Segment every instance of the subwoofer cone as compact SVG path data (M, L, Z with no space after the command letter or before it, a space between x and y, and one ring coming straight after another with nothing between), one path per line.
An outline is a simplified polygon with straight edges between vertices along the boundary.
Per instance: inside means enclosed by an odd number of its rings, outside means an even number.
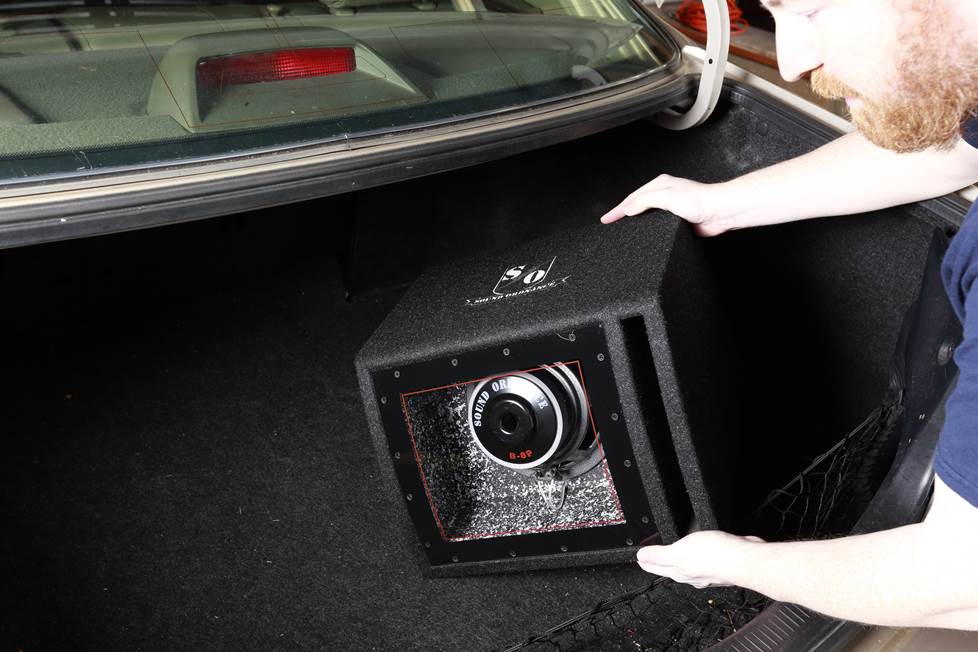
M544 465L556 466L578 451L587 431L584 394L580 383L572 371L562 363L527 372L515 372L475 383L470 389L467 404L470 431L476 444L493 462L518 470L536 469Z

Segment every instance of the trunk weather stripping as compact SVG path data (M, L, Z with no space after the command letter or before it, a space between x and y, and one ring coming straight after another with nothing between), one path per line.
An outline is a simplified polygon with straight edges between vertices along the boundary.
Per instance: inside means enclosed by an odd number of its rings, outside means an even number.
M675 130L683 130L700 125L710 116L718 101L724 79L724 72L729 52L730 38L730 21L726 0L703 0L707 21L707 39L702 64L702 71L696 100L686 112L679 113L671 109L662 112L656 116L657 123L664 127ZM664 0L655 0L658 7L662 7ZM691 49L700 50L696 48L685 48L683 52L689 54Z

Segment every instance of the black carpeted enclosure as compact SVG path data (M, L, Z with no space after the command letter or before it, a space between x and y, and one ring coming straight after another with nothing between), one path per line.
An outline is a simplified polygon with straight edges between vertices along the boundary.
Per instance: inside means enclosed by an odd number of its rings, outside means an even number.
M672 133L642 121L579 140L481 165L346 195L197 223L0 252L4 352L0 407L2 510L0 645L5 649L200 649L471 650L504 648L578 615L599 601L646 587L651 579L631 564L444 579L424 578L394 528L396 500L380 481L354 372L354 354L424 267L589 223L642 182L661 172L715 182L814 148L820 135L738 95L727 97L710 123L689 133ZM880 408L885 397L903 317L917 294L934 231L953 232L961 211L931 203L870 214L732 233L703 243L709 268L719 286L742 367L740 422L729 425L740 444L728 458L734 530L768 535L753 515L771 491L786 484ZM553 639L564 649L638 649L636 635L659 649L702 649L731 633L764 605L757 597L672 588L626 624L604 642L593 634ZM703 612L720 603L740 607L720 614L721 627L702 623Z

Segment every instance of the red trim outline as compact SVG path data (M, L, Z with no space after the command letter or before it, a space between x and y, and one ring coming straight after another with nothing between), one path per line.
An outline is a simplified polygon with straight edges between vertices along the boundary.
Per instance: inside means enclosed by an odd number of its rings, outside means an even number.
M585 397L590 425L601 454L601 465L614 500L617 518L594 521L585 521L539 528L534 528L452 537L447 534L432 497L423 466L423 462L415 440L413 429L407 406L407 398L444 389L457 388L467 385L510 375L515 372L510 371L455 383L399 394L403 413L415 460L430 507L442 540L446 542L459 542L500 537L513 535L561 531L582 528L627 523L604 453L600 437L594 421L590 398L583 376L580 359L517 370L522 373L537 371L561 365L577 365L577 372Z

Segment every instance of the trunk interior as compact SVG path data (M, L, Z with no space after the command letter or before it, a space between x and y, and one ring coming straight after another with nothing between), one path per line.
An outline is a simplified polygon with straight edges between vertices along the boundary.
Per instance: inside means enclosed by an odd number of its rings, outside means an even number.
M0 251L5 351L0 408L4 573L2 639L11 648L166 648L485 649L514 643L588 609L596 601L643 586L649 578L633 565L450 579L424 579L391 526L396 501L382 491L353 368L354 355L412 278L428 265L590 223L631 190L660 172L716 182L812 149L820 137L804 125L729 94L707 126L677 134L643 121L556 146L438 175L301 204L178 226ZM934 230L953 233L955 214L931 203L860 216L737 232L703 242L744 364L741 448L732 460L738 530L755 532L752 512L762 501L863 420L884 398L903 315L916 296ZM676 649L708 646L713 640L673 640ZM698 593L676 588L676 600L696 603Z

